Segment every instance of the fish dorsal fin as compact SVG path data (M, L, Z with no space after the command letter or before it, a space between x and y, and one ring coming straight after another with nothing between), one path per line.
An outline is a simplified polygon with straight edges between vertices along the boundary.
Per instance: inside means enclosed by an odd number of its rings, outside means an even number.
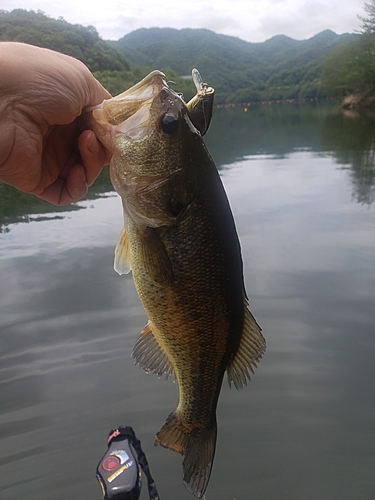
M117 273L121 275L129 273L131 269L130 254L130 247L128 235L124 227L121 233L117 244L115 250L114 268Z
M248 300L244 297L245 314L243 332L237 352L234 357L227 366L227 376L229 387L233 381L233 383L237 390L247 385L247 380L250 380L250 372L254 373L253 368L257 366L256 362L259 361L265 351L266 347L265 340L261 332L261 329L252 315L248 308Z
M176 378L173 366L164 350L160 345L154 335L152 330L153 326L151 322L149 321L140 335L140 336L136 342L132 351L132 357L139 366L147 372L158 376L159 378L165 375L166 381L170 375L175 382Z

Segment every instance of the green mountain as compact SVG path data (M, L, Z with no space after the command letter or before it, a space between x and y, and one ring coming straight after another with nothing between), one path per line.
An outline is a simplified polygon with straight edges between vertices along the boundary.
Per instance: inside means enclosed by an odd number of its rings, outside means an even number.
M278 35L263 43L249 43L232 36L220 35L206 29L188 29L156 28L146 29L142 28L124 36L112 45L125 54L133 64L145 64L154 69L166 67L170 67L180 75L188 75L193 67L200 69L205 80L216 88L216 102L290 98L305 97L317 97L320 93L320 76L325 58L334 48L356 36L350 34L338 35L328 29L308 40L298 41L283 35ZM303 90L307 91L305 96L300 94Z
M125 52L114 47L112 43L102 40L93 26L85 27L81 25L68 23L63 18L55 19L51 18L40 11L36 12L17 9L10 12L0 10L0 41L14 41L23 42L55 50L74 57L84 62L94 74L97 79L107 88L112 95L117 95L140 80L151 70L145 61L140 64L131 64L127 55L132 53L131 48ZM193 82L181 78L169 68L164 68L168 78L176 82L176 89L189 98L195 94Z
M175 89L183 93L187 100L195 93L194 86L189 79L181 78L191 74L192 68L196 67L201 71L203 79L216 89L215 103L223 103L310 98L324 96L321 85L321 74L326 57L343 43L357 36L348 34L338 35L328 29L308 40L298 41L283 35L278 35L263 43L250 43L235 37L220 35L205 29L184 29L162 28L138 29L115 42L102 40L93 26L86 27L71 24L62 19L53 19L40 12L17 9L10 12L0 11L0 40L15 40L53 49L82 60L113 95L118 94L142 78L152 69L159 69L166 72L168 79L176 82Z
M130 70L129 62L122 52L117 50L109 44L101 39L95 28L91 26L87 28L78 24L72 25L61 18L57 20L49 17L41 12L27 11L20 9L16 9L10 12L0 11L0 41L14 41L23 42L57 51L74 57L84 62L92 72L108 70Z
M328 29L308 40L298 41L284 35L278 35L262 43L250 43L235 37L217 34L207 29L183 29L179 30L170 28L142 28L125 35L116 42L112 42L115 47L124 51L129 59L135 64L141 63L149 65L154 68L169 65L180 74L189 74L195 63L208 63L208 68L215 67L218 60L225 62L227 67L231 68L243 69L248 66L255 65L256 74L268 77L279 69L284 69L287 65L300 66L325 56L339 44L354 36L349 34L339 35ZM243 64L243 68L237 66Z

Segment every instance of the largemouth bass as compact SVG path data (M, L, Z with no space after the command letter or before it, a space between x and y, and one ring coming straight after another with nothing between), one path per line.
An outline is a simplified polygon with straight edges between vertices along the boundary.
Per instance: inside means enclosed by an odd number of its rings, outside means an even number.
M179 404L156 435L155 444L171 449L183 455L183 481L188 490L200 499L204 495L212 469L217 433L216 410L224 373L237 389L246 385L251 373L265 350L265 342L260 328L249 310L244 284L241 251L233 217L220 177L202 139L210 120L212 111L213 89L202 82L196 69L193 74L198 94L188 103L168 86L163 73L155 70L132 88L94 108L92 127L103 144L112 154L110 173L113 186L122 198L124 210L124 228L115 251L115 269L121 274L132 269L135 285L149 320L133 350L133 358L146 372L175 377L179 387Z

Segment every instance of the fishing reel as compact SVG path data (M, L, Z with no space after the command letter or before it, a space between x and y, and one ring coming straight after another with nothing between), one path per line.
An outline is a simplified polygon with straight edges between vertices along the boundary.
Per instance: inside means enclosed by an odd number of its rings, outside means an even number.
M96 477L101 487L104 500L138 500L141 492L141 487L142 483L141 478L140 466L148 481L148 487L150 500L160 500L154 481L151 475L147 460L140 443L131 427L121 427L110 431L108 438L108 448L98 465L96 471Z

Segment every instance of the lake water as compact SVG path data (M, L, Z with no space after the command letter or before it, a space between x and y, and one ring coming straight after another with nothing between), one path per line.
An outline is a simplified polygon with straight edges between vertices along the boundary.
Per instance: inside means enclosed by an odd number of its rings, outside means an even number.
M247 388L238 392L224 384L218 407L218 441L213 471L206 495L207 500L374 500L375 494L375 168L373 163L375 120L369 116L342 115L334 104L281 104L217 109L206 142L220 171L235 217L243 253L246 286L252 310L267 340L267 351ZM0 499L5 500L93 500L102 498L95 476L96 465L105 451L108 431L120 425L132 425L143 444L162 500L192 500L181 483L181 456L153 445L154 435L177 404L178 386L148 375L134 365L129 354L146 320L130 275L119 277L113 270L113 251L122 226L122 209L118 196L108 189L107 177L92 188L87 200L54 213L54 209L13 202L15 195L10 189L1 221L0 248ZM141 499L149 498L144 484Z

